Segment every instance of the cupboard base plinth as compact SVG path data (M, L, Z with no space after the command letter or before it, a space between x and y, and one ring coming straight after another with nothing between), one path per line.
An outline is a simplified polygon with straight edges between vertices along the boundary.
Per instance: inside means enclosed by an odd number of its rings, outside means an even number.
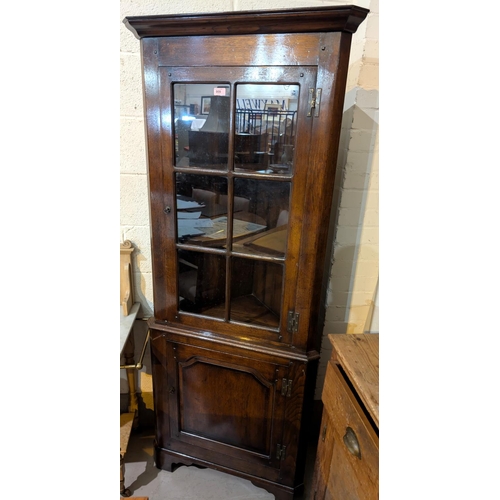
M289 487L273 482L269 481L238 471L198 458L162 448L155 445L155 464L157 468L171 472L178 466L197 466L212 469L242 478L248 480L257 487L262 488L274 495L276 500L292 500L303 492L304 486L305 485L301 484L294 488Z

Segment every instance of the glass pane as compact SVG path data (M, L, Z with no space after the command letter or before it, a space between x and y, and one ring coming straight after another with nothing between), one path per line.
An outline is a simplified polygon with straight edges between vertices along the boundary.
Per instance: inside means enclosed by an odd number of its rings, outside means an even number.
M174 84L174 128L176 157L175 162L176 166L181 167L194 166L204 168L221 169L226 170L228 161L228 149L230 106L230 86L211 84Z
M178 258L179 280L178 284L179 296L179 310L203 314L219 318L224 318L225 312L225 257L223 256L185 250L178 250Z
M290 174L293 170L293 161L299 89L298 85L241 84L237 86L236 99L235 171L242 171L250 170L260 173L283 173Z
M268 181L244 178L237 178L234 182L234 208L233 231L233 252L240 253L275 256L284 258L286 249L290 195L290 182Z
M176 173L177 224L178 243L184 243L195 244L212 247L224 247L227 242L227 178L218 176Z
M273 328L279 327L283 281L283 265L271 262L264 262L255 260L233 257L232 265L230 321L241 322Z

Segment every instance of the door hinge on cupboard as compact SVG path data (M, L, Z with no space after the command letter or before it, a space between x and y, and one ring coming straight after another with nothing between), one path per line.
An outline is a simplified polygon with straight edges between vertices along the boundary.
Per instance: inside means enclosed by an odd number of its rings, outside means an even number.
M309 91L309 110L307 115L308 117L312 116L312 112L314 108L314 116L317 117L319 116L321 98L322 90L321 88L316 89L316 93L314 88L310 88Z
M281 395L287 397L291 397L292 380L283 378L282 381Z
M277 444L277 459L280 460L284 460L286 452L286 446L282 446L279 444Z
M287 332L292 334L298 332L299 318L299 313L297 313L293 311L289 311L288 313L287 322Z

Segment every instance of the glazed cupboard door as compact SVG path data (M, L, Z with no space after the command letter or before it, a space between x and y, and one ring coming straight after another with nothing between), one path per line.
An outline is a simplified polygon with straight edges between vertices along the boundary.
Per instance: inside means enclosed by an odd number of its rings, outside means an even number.
M310 89L315 89L316 67L283 67L159 68L162 159L162 195L156 206L152 198L153 213L164 219L165 233L159 244L166 258L161 276L172 278L163 280L161 297L165 305L157 309L155 318L200 329L207 329L235 337L248 337L291 344L293 330L290 326L289 314L294 309L305 190L312 124L310 109Z
M283 441L287 387L282 387L283 381L287 379L288 365L257 358L226 353L167 341L161 336L154 340L154 361L158 375L155 390L155 404L159 410L160 419L158 425L157 445L161 448L172 448L185 456L196 456L232 469L243 471L273 481L279 480L281 463L279 451Z

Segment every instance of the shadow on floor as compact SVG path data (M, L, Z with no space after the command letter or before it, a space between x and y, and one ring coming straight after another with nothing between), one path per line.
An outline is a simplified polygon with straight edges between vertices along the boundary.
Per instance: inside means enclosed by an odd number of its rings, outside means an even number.
M147 496L151 500L235 500L270 500L274 498L270 493L253 485L250 481L217 471L201 468L181 466L172 472L161 470L155 467L153 446L154 436L153 428L143 427L133 432L124 458L125 466L125 486L131 490L133 496ZM317 441L315 434L310 437L307 451L304 482L305 486L304 491L295 497L296 500L305 500L309 495L309 489L312 483ZM206 472L195 473L196 469Z

